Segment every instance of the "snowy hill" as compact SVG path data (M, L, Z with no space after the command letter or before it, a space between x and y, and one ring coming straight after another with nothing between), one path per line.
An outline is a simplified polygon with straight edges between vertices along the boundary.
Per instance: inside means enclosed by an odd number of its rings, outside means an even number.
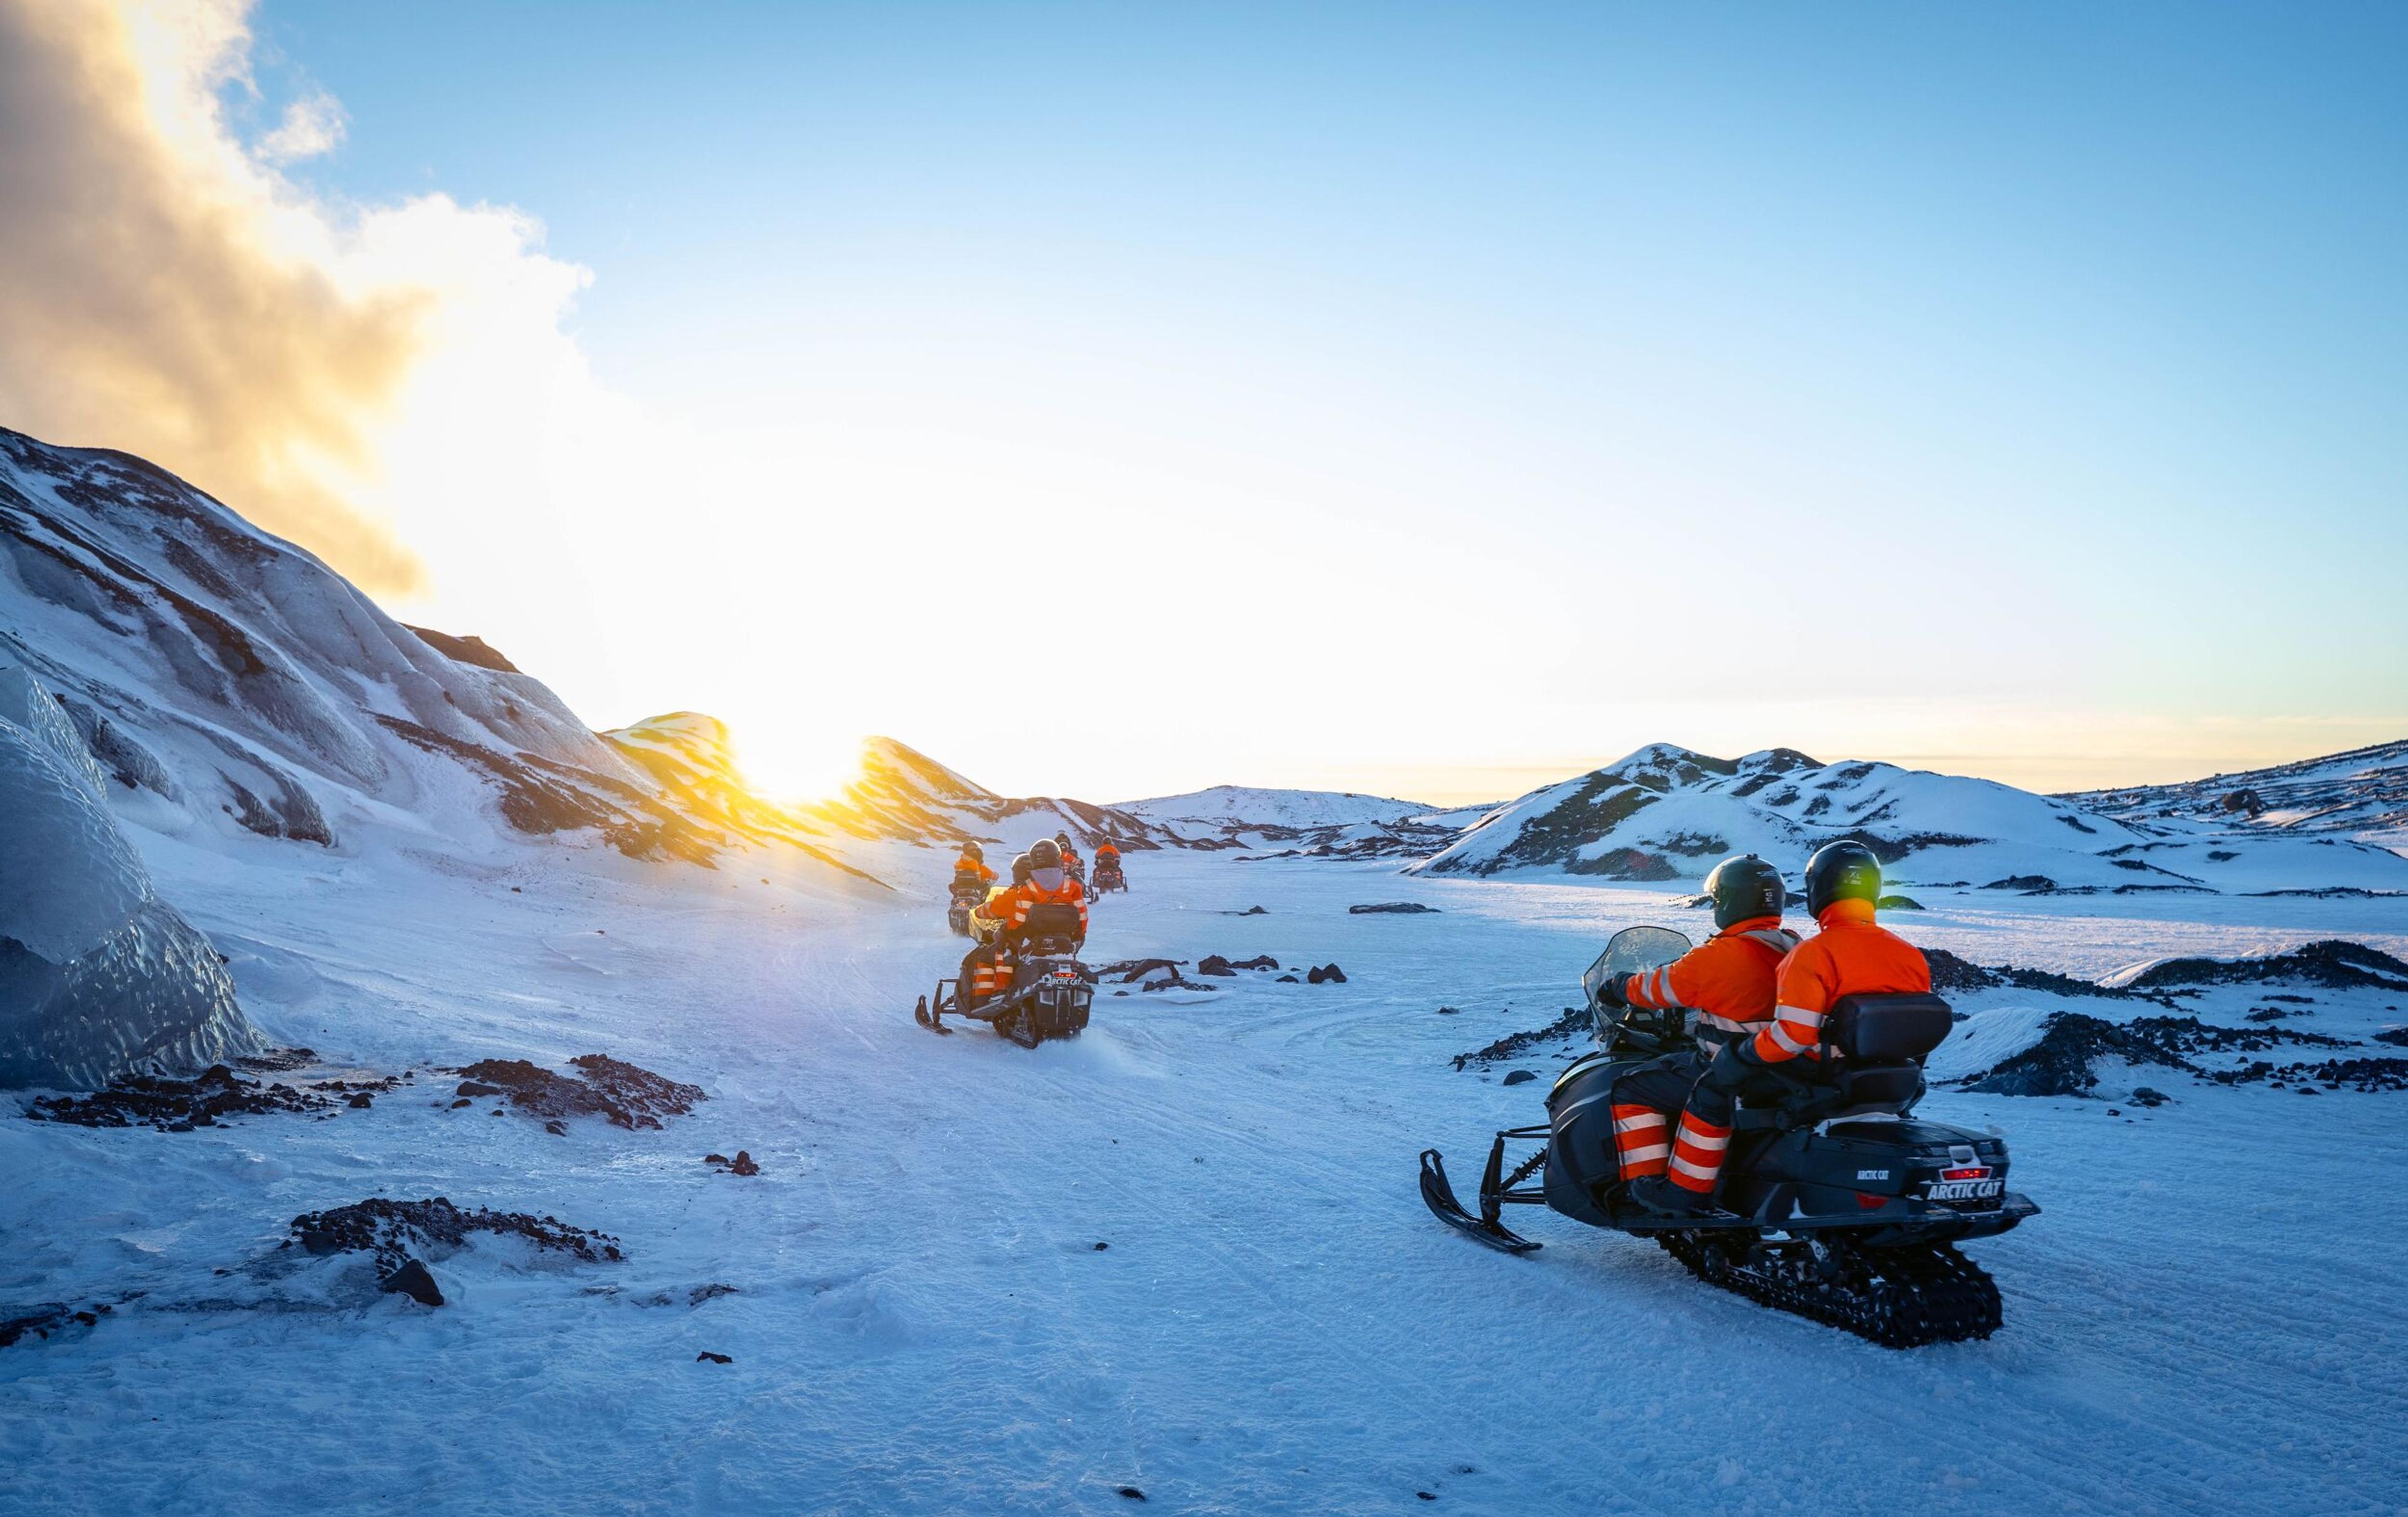
M1189 794L1121 803L1118 809L1139 816L1168 822L1193 822L1217 825L1236 823L1247 829L1279 828L1297 829L1397 822L1434 812L1440 809L1422 803L1356 794L1221 785Z
M1187 846L1257 851L1275 856L1357 859L1394 857L1419 859L1443 848L1478 810L1449 812L1426 804L1358 794L1224 786L1188 794L1125 803L1120 809L1154 822Z
M546 686L481 639L403 625L310 554L258 530L219 502L147 463L114 451L56 448L0 428L0 663L23 667L55 700L109 780L112 809L137 830L164 836L296 843L350 853L363 832L392 829L474 852L528 843L608 846L630 858L710 864L730 848L790 850L830 880L897 883L940 871L928 857L968 837L1016 847L1062 830L1089 844L1106 835L1137 851L1181 843L1177 834L1135 816L1073 800L1004 798L889 738L867 742L860 773L838 800L790 809L750 793L731 758L724 725L701 713L675 712L604 735L590 731Z
M397 823L464 843L498 820L519 835L594 834L632 856L705 858L721 840L673 807L618 750L588 730L548 688L477 640L425 637L396 622L312 555L257 530L206 494L143 462L116 452L54 448L0 429L0 657L24 666L55 696L113 782L120 811L153 832L260 837L340 850L357 826Z
M1792 750L1771 750L1731 761L1656 743L1600 770L1538 791L1491 813L1415 872L1479 875L1535 870L1641 881L1695 880L1718 858L1738 851L1760 853L1793 875L1814 848L1842 837L1863 841L1882 858L1891 881L1901 889L1973 889L2045 894L2249 893L2278 890L2408 891L2408 859L2345 839L2259 837L2240 847L2214 834L2177 834L1991 781L1863 762L1825 765Z
M2073 794L2062 798L2094 811L2161 831L2207 829L2243 837L2257 832L2335 835L2398 850L2408 847L2408 739L2275 766L2173 784Z

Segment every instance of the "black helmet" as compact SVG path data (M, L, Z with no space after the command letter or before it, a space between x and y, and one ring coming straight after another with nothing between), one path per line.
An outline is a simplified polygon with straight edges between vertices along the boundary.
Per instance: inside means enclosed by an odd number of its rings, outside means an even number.
M1877 901L1881 892L1881 867L1876 855L1865 845L1852 839L1842 839L1825 845L1811 857L1806 867L1805 883L1809 912L1818 918L1827 908L1840 900Z
M1071 844L1071 838L1066 830L1054 834L1054 841L1062 848L1068 848Z
M1705 892L1713 900L1714 923L1719 928L1727 928L1741 921L1766 916L1780 917L1786 903L1785 890L1778 870L1754 854L1735 855L1721 862L1709 873L1704 883Z
M1014 884L1024 884L1029 882L1033 870L1033 866L1028 853L1022 853L1014 858L1010 866L1010 875Z
M1026 856L1033 869L1058 868L1062 866L1061 851L1052 839L1039 839L1027 852Z
M981 845L975 841L965 841L962 845L962 852L967 857L983 862L983 853Z

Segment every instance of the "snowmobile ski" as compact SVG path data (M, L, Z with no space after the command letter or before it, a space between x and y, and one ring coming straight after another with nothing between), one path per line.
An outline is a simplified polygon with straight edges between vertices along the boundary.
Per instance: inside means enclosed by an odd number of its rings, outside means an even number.
M1542 1247L1541 1243L1521 1237L1503 1227L1495 1216L1476 1217L1465 1210L1452 1190L1439 1150L1424 1150L1420 1159L1420 1190L1426 1206L1438 1219L1484 1245L1514 1254L1527 1253Z

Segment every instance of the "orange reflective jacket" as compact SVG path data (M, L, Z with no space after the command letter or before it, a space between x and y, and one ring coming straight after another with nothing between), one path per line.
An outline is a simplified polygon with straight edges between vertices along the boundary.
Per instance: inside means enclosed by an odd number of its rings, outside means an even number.
M1049 893L1031 882L1006 887L994 893L980 911L999 923L1006 933L1014 932L1025 926L1031 908L1040 904L1075 904L1082 939L1088 928L1087 898L1079 881L1066 873L1060 889Z
M1108 859L1118 860L1120 852L1114 844L1106 842L1099 845L1096 850L1096 859L1099 864Z
M1691 1009L1697 1013L1697 1033L1701 1042L1715 1044L1734 1037L1757 1034L1770 1023L1774 1014L1777 966L1799 943L1797 936L1781 927L1779 917L1770 915L1740 921L1694 949L1671 966L1628 978L1624 990L1625 1000L1638 1008Z
M1820 915L1818 935L1802 942L1779 966L1775 1020L1756 1038L1755 1052L1766 1063L1783 1062L1818 1050L1825 1016L1839 999L1849 995L1928 993L1931 987L1929 967L1921 951L1875 923L1872 904L1854 900L1835 902Z
M964 852L958 856L953 866L956 879L975 878L983 882L990 883L997 878L995 870L981 860Z

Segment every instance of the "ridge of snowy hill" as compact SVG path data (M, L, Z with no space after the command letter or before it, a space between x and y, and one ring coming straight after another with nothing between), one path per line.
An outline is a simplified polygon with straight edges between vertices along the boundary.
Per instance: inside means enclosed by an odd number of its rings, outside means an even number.
M1362 859L1390 857L1420 859L1443 848L1485 809L1450 810L1429 804L1360 794L1223 785L1182 794L1123 803L1120 809L1153 822L1193 848L1273 850L1264 856Z
M1436 812L1443 809L1427 804L1352 793L1219 785L1196 792L1120 803L1117 809L1138 816L1168 822L1189 822L1299 829L1395 822Z
M1485 876L1532 869L1638 882L1694 879L1723 855L1746 851L1773 860L1793 877L1814 848L1850 837L1871 847L1899 889L1985 889L2035 894L2255 893L2276 891L2380 893L2408 890L2408 859L2347 839L2256 836L2241 844L2217 834L2177 835L1994 781L1863 762L1824 764L1793 750L1774 749L1728 760L1654 743L1604 768L1547 787L1495 810L1412 872Z
M2278 832L2339 835L2396 850L2408 848L2408 738L2254 770L2216 775L2192 781L2070 794L2060 798L2100 813L2157 830L2206 828L2239 835Z
M858 864L871 856L854 844L910 844L948 851L965 839L1019 848L1063 831L1084 846L1110 837L1125 850L1144 851L1182 844L1168 831L1121 810L1070 799L1004 797L890 737L864 738L856 772L837 798L784 804L752 792L740 772L724 723L701 713L678 711L605 733L601 736L673 794L683 809L743 837L788 842L840 863L850 856Z
M57 703L111 784L109 804L122 819L150 834L234 844L264 838L349 852L360 832L392 826L456 851L526 841L604 843L631 858L711 864L732 847L792 848L833 883L895 882L941 867L890 845L945 851L968 837L1016 847L1062 830L1087 843L1110 835L1127 850L1185 845L1176 833L1134 815L1073 800L1005 798L891 738L866 741L859 774L837 799L790 807L750 792L732 756L724 724L701 713L676 711L603 735L589 730L544 683L481 639L406 626L307 551L258 530L221 502L144 461L113 451L57 447L0 428L0 662L22 666Z
M114 785L112 803L124 819L164 836L270 839L343 850L357 829L391 824L467 847L495 833L494 814L515 835L595 834L632 857L707 860L724 838L676 808L620 750L591 732L548 687L477 639L422 635L397 622L310 553L257 529L206 494L143 461L114 451L54 447L0 428L0 656L25 666L55 698Z

